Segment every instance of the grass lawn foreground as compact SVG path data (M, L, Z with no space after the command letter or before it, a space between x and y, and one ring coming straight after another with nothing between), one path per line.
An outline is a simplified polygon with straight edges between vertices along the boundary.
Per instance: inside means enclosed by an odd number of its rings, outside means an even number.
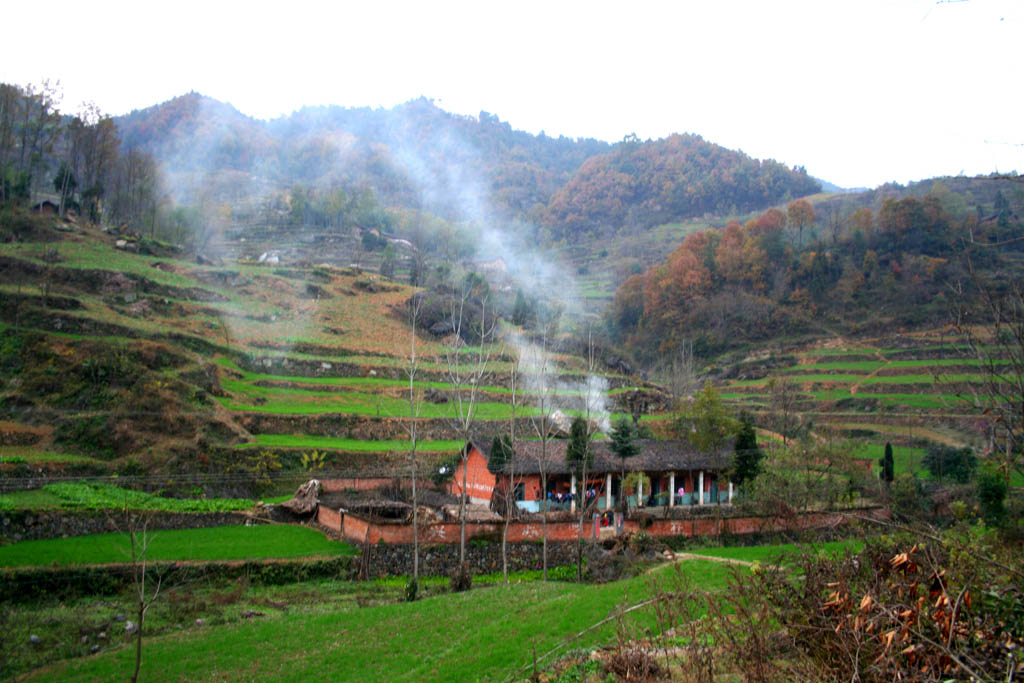
M576 635L625 607L648 598L662 579L670 582L676 570L689 581L705 590L723 590L733 567L708 559L690 559L626 580L599 585L533 581L477 588L469 592L434 596L412 603L397 603L311 614L293 610L213 628L199 627L149 639L144 646L142 675L146 678L176 679L259 680L269 679L402 680L499 680L527 678L534 648L539 657L558 647L558 653L540 663L542 669L570 649L595 647L613 641L617 625L614 619L574 639ZM38 679L89 680L120 678L131 669L135 649L122 647L90 657L68 660L37 671L30 677ZM787 545L756 548L712 548L700 552L746 560L764 559L799 549ZM643 608L624 618L640 632L656 625L651 610ZM838 553L847 543L830 543L818 549Z
M331 556L355 553L353 547L345 543L329 540L318 530L288 525L236 525L196 529L157 531L148 532L150 543L148 557L149 561L208 561ZM127 533L108 533L47 540L24 541L0 547L0 567L121 563L130 561L129 541Z

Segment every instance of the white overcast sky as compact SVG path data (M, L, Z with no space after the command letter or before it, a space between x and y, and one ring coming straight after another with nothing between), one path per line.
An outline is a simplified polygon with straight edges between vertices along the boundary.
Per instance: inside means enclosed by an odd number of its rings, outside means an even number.
M0 51L0 80L24 85L48 78L61 81L66 111L89 99L113 115L149 106L192 90L230 103L249 116L271 119L306 105L391 106L424 94L448 111L474 115L485 109L520 130L617 141L632 131L646 140L684 131L755 156L803 165L814 175L849 188L937 176L1024 170L1024 83L1021 53L1024 46L1024 0L880 0L605 2L503 2L387 1L331 2L100 2L79 2L7 3Z

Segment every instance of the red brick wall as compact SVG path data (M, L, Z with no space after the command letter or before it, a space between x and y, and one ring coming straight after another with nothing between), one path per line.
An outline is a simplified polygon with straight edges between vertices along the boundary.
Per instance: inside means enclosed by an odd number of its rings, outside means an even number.
M794 519L767 517L704 517L688 519L653 519L645 532L657 537L711 535L726 533L737 535L768 532L799 528L823 528L842 524L847 516L840 512L826 513L809 513ZM370 527L369 543L412 543L412 525L393 523L372 523L349 514L344 516L321 507L317 515L320 523L341 533L349 540L360 543L365 542ZM420 543L457 543L460 536L460 524L447 522L422 525L420 536ZM509 527L509 542L538 541L543 538L543 525L540 521L515 522ZM578 528L576 522L548 522L547 527L547 539L553 541L569 541L577 538ZM467 538L482 535L501 534L502 523L471 524L467 525ZM883 507L860 511L861 515L877 518L888 518L891 514ZM624 531L636 533L640 530L637 520L627 520L624 524ZM584 522L584 537L589 538L592 533L592 523Z
M524 501L535 501L543 499L541 487L541 477L538 475L528 475L521 478L522 483L524 487Z
M324 493L331 493L346 490L358 490L362 491L379 489L390 485L392 480L387 478L338 478L334 479L324 479L320 480Z
M482 453L474 447L471 447L465 462L466 466L466 484L467 496L474 502L489 503L495 486L496 478L488 469L486 459ZM463 464L461 461L455 471L451 484L450 493L455 496L461 496L462 492L463 472Z
M328 528L336 530L340 532L341 528L341 515L339 511L331 509L325 506L321 505L317 509L317 519L318 523Z

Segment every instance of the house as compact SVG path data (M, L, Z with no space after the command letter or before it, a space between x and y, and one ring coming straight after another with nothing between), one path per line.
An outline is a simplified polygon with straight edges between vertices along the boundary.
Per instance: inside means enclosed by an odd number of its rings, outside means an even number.
M686 441L639 440L640 454L623 462L610 448L608 442L596 441L590 443L595 456L585 484L579 488L580 493L599 510L613 510L620 500L623 473L642 472L650 480L649 488L642 483L629 496L631 506L661 506L725 504L732 503L733 487L726 474L731 466L732 443L716 453L704 453ZM576 474L566 465L567 440L551 439L544 445L540 440L516 441L512 467L494 474L488 467L491 444L475 439L466 445L465 471L460 461L450 485L450 494L461 495L464 475L467 498L474 503L489 503L496 490L506 490L513 484L517 506L526 512L539 512L542 508L575 510L578 499ZM542 470L546 471L546 491L542 491ZM509 470L515 477L510 481Z

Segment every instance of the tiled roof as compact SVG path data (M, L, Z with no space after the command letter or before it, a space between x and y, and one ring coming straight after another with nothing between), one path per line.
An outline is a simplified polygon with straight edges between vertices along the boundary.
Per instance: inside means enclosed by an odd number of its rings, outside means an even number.
M732 441L717 453L704 453L687 441L639 440L640 454L625 461L625 470L652 472L666 472L702 469L707 470L723 470L731 465ZM547 463L546 473L562 475L571 473L565 459L568 441L563 439L549 439L545 447L540 440L516 441L515 474L540 474L542 461ZM592 441L591 446L594 453L592 473L619 472L623 469L623 461L611 450L607 441ZM481 440L472 442L489 460L492 441Z

